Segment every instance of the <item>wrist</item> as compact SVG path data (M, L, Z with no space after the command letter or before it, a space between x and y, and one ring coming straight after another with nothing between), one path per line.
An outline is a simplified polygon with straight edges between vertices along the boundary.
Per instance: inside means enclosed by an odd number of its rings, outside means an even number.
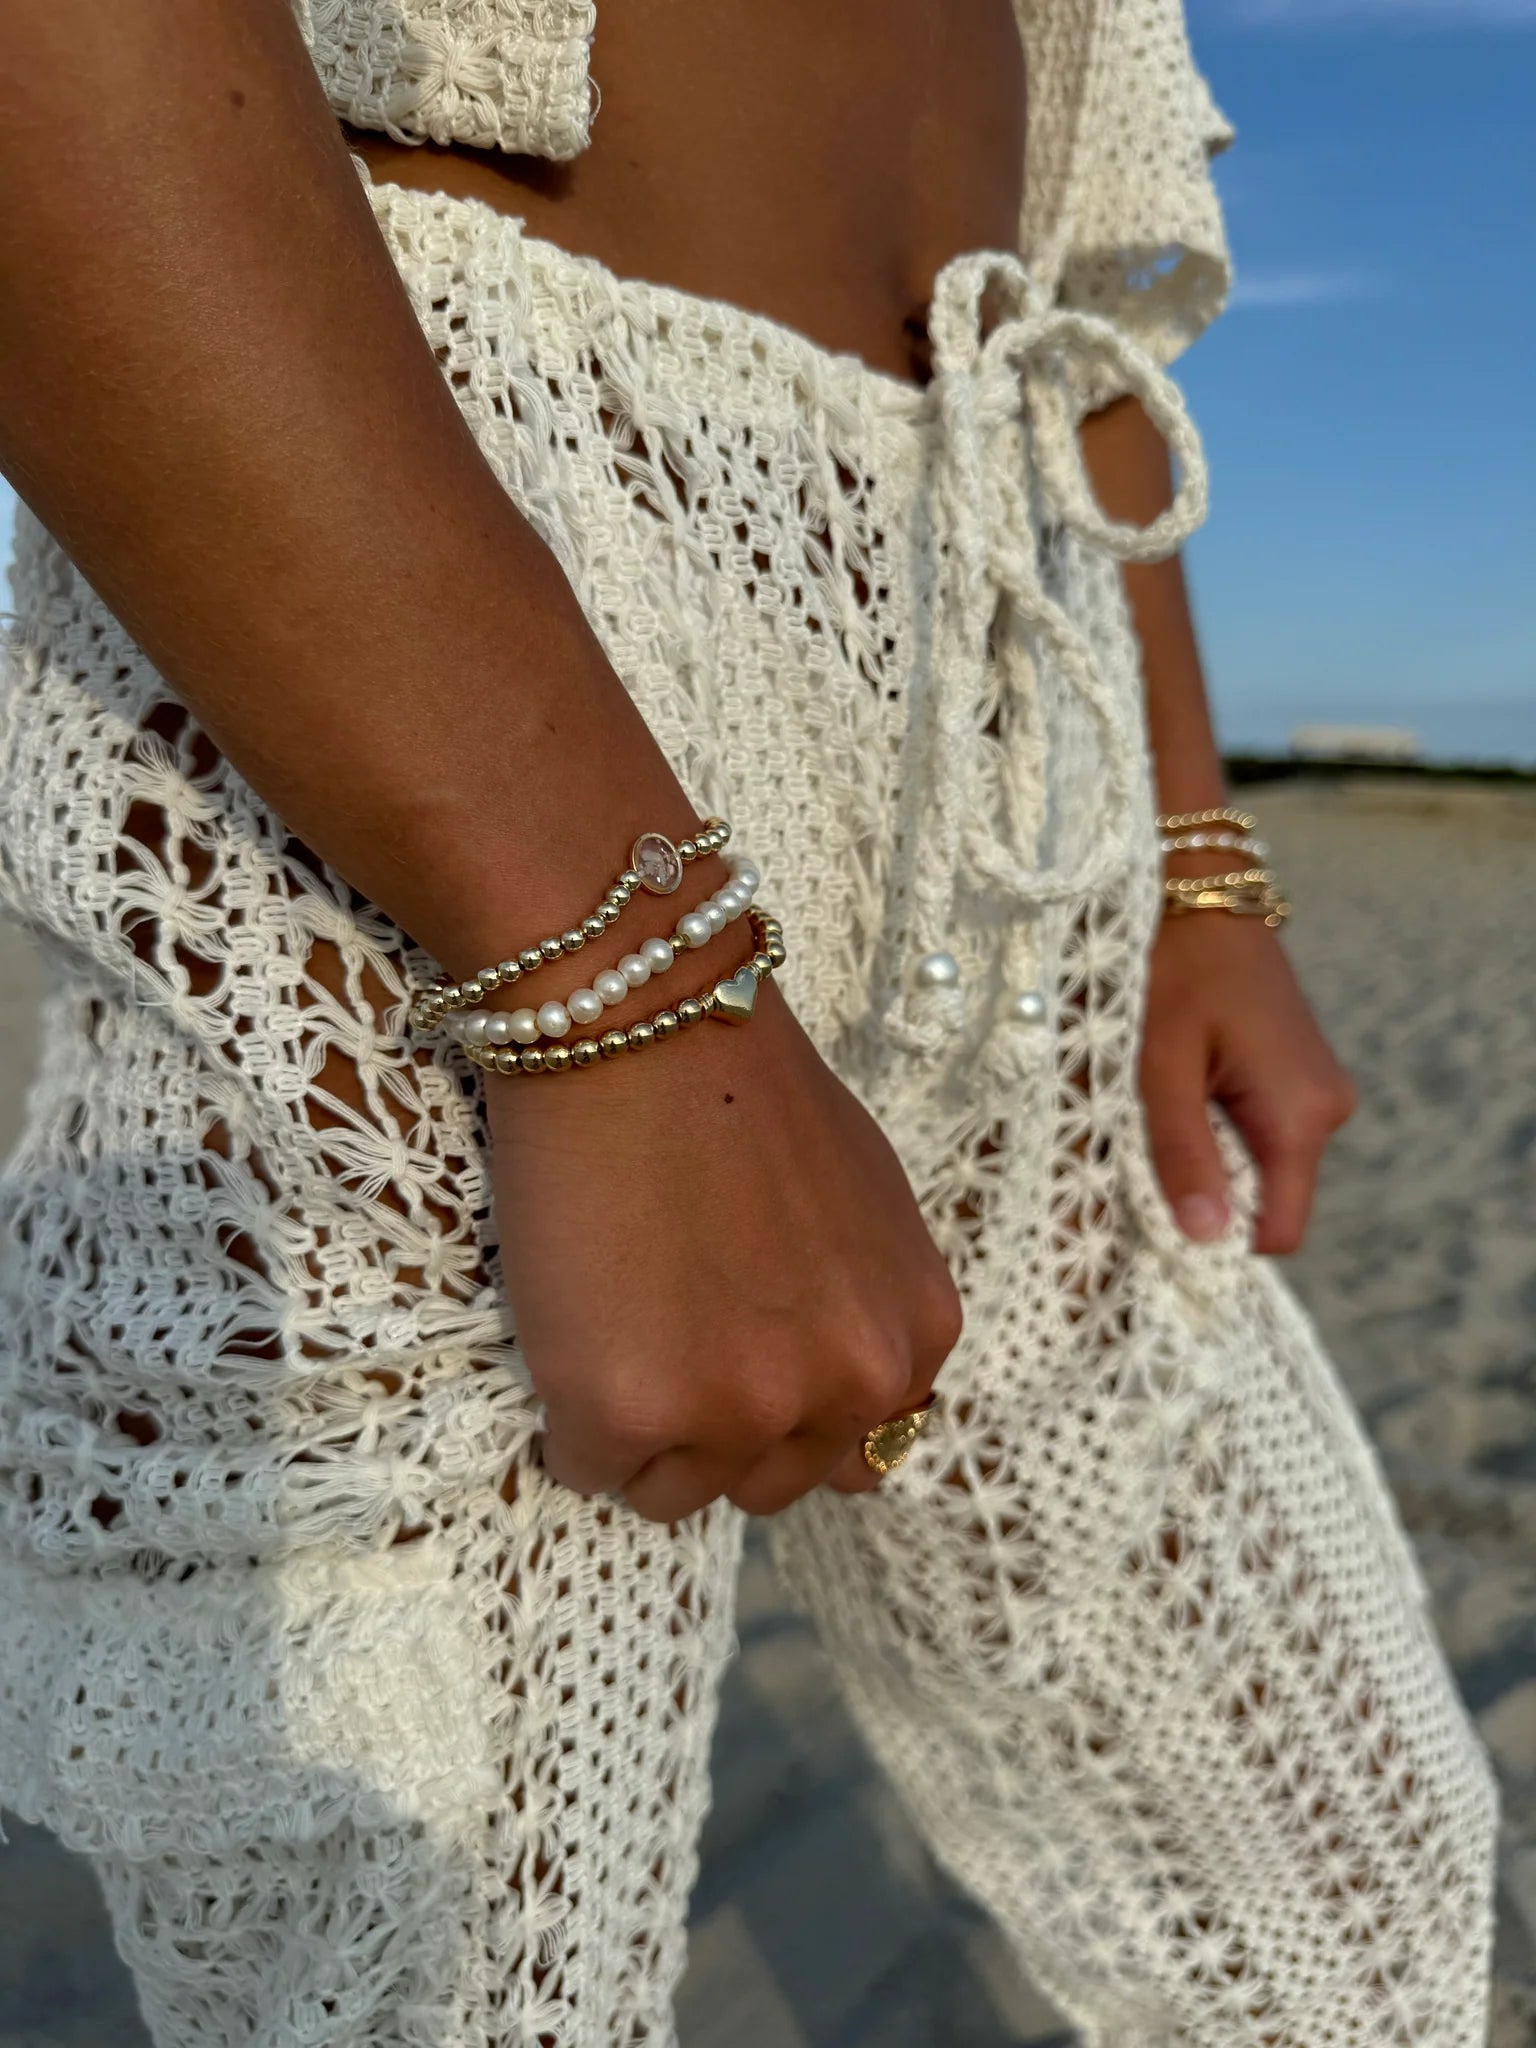
M706 1018L675 1033L666 1044L599 1061L579 1072L557 1076L485 1074L486 1104L493 1140L539 1142L596 1119L644 1128L688 1118L705 1100L745 1102L782 1068L789 1039L804 1036L773 975L760 982L752 1016L745 1025L730 1025ZM676 980L670 974L653 997L624 1007L629 1022L648 1018L732 974L751 957L753 946L743 918L693 956L699 969Z

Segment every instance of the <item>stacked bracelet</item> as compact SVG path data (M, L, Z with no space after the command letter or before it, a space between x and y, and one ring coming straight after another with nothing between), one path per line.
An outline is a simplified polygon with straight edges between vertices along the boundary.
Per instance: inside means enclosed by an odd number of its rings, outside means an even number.
M747 912L758 950L738 971L644 1020L603 1033L599 1038L583 1037L568 1046L560 1042L523 1046L466 1043L462 1048L469 1059L486 1070L506 1074L562 1073L640 1050L667 1039L704 1018L742 1024L751 1018L759 985L787 958L779 920L755 908Z
M634 989L671 969L680 951L701 946L749 908L760 879L757 868L743 857L732 862L732 880L681 917L670 937L652 936L612 967L593 976L590 985L578 987L563 1000L549 1000L537 1009L459 1011L443 1020L450 1036L467 1045L531 1044L542 1038L564 1038L573 1027L594 1024L605 1009L623 1002Z
M1200 811L1163 815L1156 818L1155 825L1160 832L1180 832L1215 825L1226 825L1242 832L1252 832L1258 823L1255 815L1227 807L1217 807Z
M1290 913L1290 906L1283 898L1268 867L1256 866L1199 877L1174 876L1164 879L1165 909L1176 915L1205 910L1222 910L1236 915L1261 916L1269 927L1278 927ZM1166 854L1209 847L1262 860L1269 849L1252 835L1257 822L1254 815L1223 806L1201 811L1160 816L1154 821L1161 835L1160 850Z
M720 849L729 840L731 827L721 818L710 816L696 834L675 844L660 832L643 832L632 845L629 864L617 875L594 910L577 925L560 934L552 935L508 958L480 969L461 983L439 982L415 992L409 1020L416 1029L431 1029L452 1012L471 1008L492 990L516 983L551 962L578 951L590 940L601 937L638 891L661 895L673 894L681 884L684 864Z
M1188 832L1160 839L1160 849L1163 854L1208 848L1248 854L1257 859L1265 858L1269 850L1266 844L1252 835L1226 830Z

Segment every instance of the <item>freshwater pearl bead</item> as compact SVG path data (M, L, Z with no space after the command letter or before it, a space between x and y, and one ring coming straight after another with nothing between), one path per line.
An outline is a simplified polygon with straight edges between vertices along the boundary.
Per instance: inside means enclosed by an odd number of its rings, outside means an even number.
M532 1044L540 1034L536 1012L529 1006L512 1011L509 1018L510 1034L512 1041L522 1044Z
M639 987L650 979L652 972L651 964L639 952L626 955L620 959L617 970L631 988Z
M490 1018L486 1012L474 1011L463 1018L463 1042L467 1045L481 1045L485 1043Z
M570 1013L564 1004L553 1000L542 1004L537 1013L537 1022L540 1033L545 1037L562 1038L570 1032L572 1020Z
M723 930L728 920L726 912L717 901L707 900L701 907L699 913L708 923L713 934L717 934Z
M961 976L959 964L949 951L937 950L924 955L916 964L914 975L915 985L920 988L952 988L958 986Z
M713 934L709 921L703 913L695 911L685 914L679 921L676 929L677 935L687 947L696 948L703 946Z
M725 887L716 893L714 900L724 912L727 920L734 920L742 914L746 907L747 899L743 893L733 887Z
M1014 997L1011 1007L1011 1013L1014 1020L1024 1024L1033 1025L1043 1022L1047 1014L1047 1005L1044 995L1038 990L1025 990Z
M610 968L601 972L594 979L592 988L606 1006L613 1006L624 1000L629 991L629 985L622 974Z
M644 941L639 950L641 957L646 960L654 973L664 973L674 964L675 950L667 939L659 937L651 937Z
M499 1011L491 1015L486 1026L485 1043L504 1046L511 1040L510 1019L508 1013Z
M741 861L736 864L734 871L734 880L737 886L754 892L759 885L761 877L756 867L750 861Z
M566 1006L573 1020L584 1025L594 1023L602 1013L604 1006L602 999L594 988L584 987L573 992L567 999Z

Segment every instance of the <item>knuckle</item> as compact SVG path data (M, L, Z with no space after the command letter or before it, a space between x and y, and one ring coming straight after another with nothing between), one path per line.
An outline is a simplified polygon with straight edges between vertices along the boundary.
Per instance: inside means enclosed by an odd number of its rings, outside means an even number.
M735 1434L740 1440L750 1443L770 1445L789 1435L800 1419L801 1402L796 1387L779 1372L762 1372L749 1381L735 1406Z
M963 1299L947 1268L941 1268L927 1289L920 1305L919 1326L927 1353L942 1359L955 1349L963 1334L965 1318Z
M1305 1136L1315 1138L1336 1129L1354 1111L1355 1091L1352 1083L1342 1073L1335 1077L1312 1079L1297 1088L1291 1102L1291 1123Z
M631 1396L593 1419L604 1444L618 1455L637 1462L656 1455L681 1441L684 1434L681 1422L668 1406L659 1402L639 1400Z
M847 1368L842 1389L846 1408L862 1422L866 1417L869 1423L880 1421L900 1407L911 1381L910 1363L887 1342L864 1348Z

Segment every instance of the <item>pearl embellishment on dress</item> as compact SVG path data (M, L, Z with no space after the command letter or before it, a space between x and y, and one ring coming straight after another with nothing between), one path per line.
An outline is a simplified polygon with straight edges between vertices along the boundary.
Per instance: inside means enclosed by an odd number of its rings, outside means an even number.
M961 972L958 961L949 951L937 950L924 955L917 963L914 972L914 981L918 988L954 988L960 984Z

